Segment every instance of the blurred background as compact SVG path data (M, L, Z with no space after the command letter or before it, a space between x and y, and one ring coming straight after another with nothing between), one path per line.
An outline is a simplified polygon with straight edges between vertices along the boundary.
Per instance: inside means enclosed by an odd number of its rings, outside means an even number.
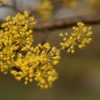
M55 67L59 75L59 77L57 81L53 84L53 87L47 90L39 89L41 88L37 86L35 82L31 83L26 86L25 86L23 82L19 82L14 79L15 78L10 75L4 75L0 72L0 100L51 100L100 100L100 20L99 23L90 24L88 24L92 26L93 34L93 41L86 47L82 49L81 50L76 48L76 53L72 55L73 54L67 54L64 50L61 55L61 59L59 64ZM22 12L26 9L30 14L35 16L38 23L40 22L43 23L50 21L53 21L62 19L73 18L79 16L83 16L81 17L88 16L100 16L100 0L54 0L56 1L50 0L15 0L17 1L11 0L1 0L4 2L1 2L0 7L0 19L2 22L5 18L5 17L9 15L14 16L18 11ZM39 43L45 39L45 41L50 42L52 46L59 46L59 41L61 41L62 40L58 37L59 33L72 32L72 27L67 27L66 25L66 28L56 28L52 30L34 31L35 44ZM42 3L46 1L50 1L52 5L50 12L45 12L45 10L43 14L39 13L37 9L43 5ZM42 11L41 8L39 11L43 12ZM46 14L48 15L50 16L46 16Z

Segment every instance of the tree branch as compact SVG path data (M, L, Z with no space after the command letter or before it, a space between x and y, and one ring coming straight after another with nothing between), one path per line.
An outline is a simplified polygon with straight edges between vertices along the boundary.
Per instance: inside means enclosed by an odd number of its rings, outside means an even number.
M55 20L47 22L43 23L45 22L41 23L38 22L34 29L34 30L38 31L45 30L45 29L50 30L64 28L70 27L76 24L77 22L81 21L85 23L86 24L100 24L100 15L95 15L97 16L85 16L83 17L81 16L69 18L59 20Z
M42 23L38 22L37 23L35 27L34 26L34 31L40 31L51 30L65 28L72 27L70 26L76 25L77 22L81 21L85 23L86 24L100 24L100 15L95 15L97 16L83 16L85 17L80 16L69 18L57 20L54 20L46 22L40 22ZM1 24L5 21L0 20L0 24Z

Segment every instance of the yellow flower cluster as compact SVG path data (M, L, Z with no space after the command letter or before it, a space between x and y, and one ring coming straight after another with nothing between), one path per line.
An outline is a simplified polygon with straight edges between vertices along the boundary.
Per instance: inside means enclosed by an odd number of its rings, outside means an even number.
M44 89L51 87L53 82L58 78L57 73L54 68L53 66L58 64L60 57L60 51L55 47L51 47L49 43L43 44L45 45L38 44L38 45L34 47L33 44L33 33L32 29L33 29L35 24L36 24L33 17L30 17L26 11L22 14L18 13L16 16L11 18L9 15L6 19L7 22L3 23L1 27L3 28L0 31L0 72L4 73L5 74L9 73L11 74L19 81L23 79L25 80L24 83L27 84L29 83L27 82L31 82L34 80L38 82L38 85L42 88L46 88Z
M25 15L23 15L19 13L16 16L11 18L9 15L6 19L7 22L3 23L1 27L2 27L2 30L0 30L0 63L1 71L5 73L7 73L8 70L5 69L8 69L9 67L13 67L13 64L12 64L17 57L17 54L20 52L24 52L28 50L31 46L33 41L32 32L33 34L32 29L30 29L33 25L33 28L35 24L34 19L33 17L28 17L28 14L25 10L24 14Z
M48 20L51 16L53 11L53 7L51 2L49 1L51 0L45 0L39 4L37 8L37 12L39 16L43 18L44 20Z
M57 73L53 67L53 66L57 64L59 59L60 59L59 50L58 51L55 47L51 48L49 43L47 43L43 45L39 44L35 47L33 48L31 47L27 54L25 56L20 53L19 53L17 58L15 62L15 65L11 71L11 74L14 75L17 80L21 80L23 77L25 81L25 84L28 84L28 82L32 82L33 80L37 81L39 86L42 88L46 89L52 86L52 83L56 80L58 76Z
M36 71L35 76L35 80L38 81L38 85L42 88L46 88L51 87L53 82L57 79L58 76L57 73L53 67L53 66L58 64L60 57L60 51L55 48L57 47L53 47L51 48L49 43L45 43L47 44L41 45L42 44L37 45L35 49L33 49L34 54L36 54L36 55L35 59L36 58L38 62L38 65L35 71Z
M70 53L70 52L73 53L76 51L74 50L75 46L78 46L80 48L82 48L86 46L86 44L89 44L90 43L92 39L91 36L92 34L91 27L87 26L83 23L82 22L78 22L77 25L78 26L73 27L73 32L74 33L70 34L67 33L63 34L61 32L60 37L64 38L63 39L63 43L62 41L60 44L62 48L63 49L67 49L67 52Z

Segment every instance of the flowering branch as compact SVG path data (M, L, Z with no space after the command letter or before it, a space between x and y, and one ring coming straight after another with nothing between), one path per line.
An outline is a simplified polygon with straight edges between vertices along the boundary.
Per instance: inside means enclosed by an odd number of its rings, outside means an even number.
M74 47L77 46L80 48L82 48L84 47L91 42L92 38L91 37L92 34L91 27L86 26L84 23L80 22L77 23L77 26L73 27L73 33L69 34L65 33L66 34L61 33L60 36L62 39L62 41L60 43L59 41L60 49L54 46L53 47L47 42L43 44L40 43L40 44L35 45L34 42L34 33L33 28L34 28L36 23L34 17L29 16L28 12L26 11L25 10L24 14L19 13L14 17L9 16L6 18L6 22L1 25L0 34L0 72L5 74L9 73L13 75L16 80L21 81L23 78L24 80L25 85L26 85L30 82L36 81L38 86L39 86L44 89L46 89L50 87L52 87L53 82L58 78L58 75L56 71L54 66L58 64L59 63L61 50L68 49L67 52L69 53L73 53L75 52Z

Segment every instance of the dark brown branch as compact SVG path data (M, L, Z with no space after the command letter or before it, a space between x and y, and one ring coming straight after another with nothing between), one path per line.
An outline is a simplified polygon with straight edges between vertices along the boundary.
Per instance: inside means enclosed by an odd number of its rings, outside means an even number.
M70 27L74 25L78 22L81 21L85 23L86 24L98 24L99 23L100 25L100 15L95 15L97 16L85 16L83 17L81 16L69 18L58 20L51 21L43 23L37 23L37 24L34 29L35 30L41 30L39 31L43 30L48 29L46 30L51 30L55 29L64 28Z

